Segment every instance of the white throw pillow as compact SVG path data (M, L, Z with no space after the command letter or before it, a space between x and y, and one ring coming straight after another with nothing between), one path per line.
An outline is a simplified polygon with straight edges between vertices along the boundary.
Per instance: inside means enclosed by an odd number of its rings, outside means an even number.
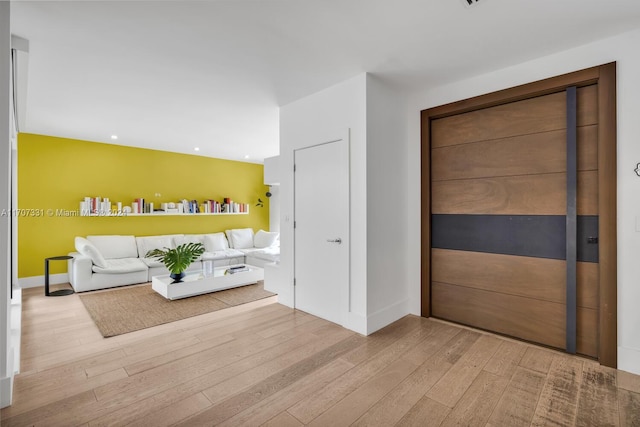
M136 242L138 250L138 256L143 259L149 251L156 249L163 249L167 248L171 249L175 247L172 236L146 236L142 237L136 237Z
M279 236L279 232L267 232L263 230L259 230L254 237L254 247L259 248L265 248L273 246L277 241Z
M229 248L224 233L218 233L208 234L204 236L204 241L205 251L209 252L223 251Z
M83 255L90 257L94 265L95 265L101 268L106 268L107 264L106 260L97 248L91 242L86 239L82 237L75 237L75 247L78 252Z
M135 238L134 236L124 235L102 235L100 236L87 236L87 239L98 249L105 259L136 258L138 257L138 251Z
M244 229L234 229L230 230L231 238L233 245L233 249L244 249L253 248L253 240L254 234L252 228L246 228Z
M234 248L234 244L232 239L231 230L225 230L225 234L228 241L228 243L230 248Z

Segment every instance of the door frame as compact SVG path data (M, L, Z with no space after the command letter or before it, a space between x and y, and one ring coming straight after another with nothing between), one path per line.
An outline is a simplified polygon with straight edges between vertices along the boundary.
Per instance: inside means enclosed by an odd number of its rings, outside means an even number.
M616 147L617 143L616 102L616 62L598 66L475 97L451 103L421 111L421 315L429 318L431 314L431 138L430 126L431 120L522 100L565 90L569 86L585 86L598 83L598 181L599 251L599 320L598 359L601 364L613 368L617 367L617 180Z

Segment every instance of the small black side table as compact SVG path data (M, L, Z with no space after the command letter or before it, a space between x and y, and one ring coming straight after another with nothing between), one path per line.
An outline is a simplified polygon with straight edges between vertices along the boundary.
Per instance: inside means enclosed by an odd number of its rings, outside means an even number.
M55 257L45 258L45 296L60 296L69 295L74 293L74 289L63 289L52 292L50 292L49 287L49 262L52 261L64 260L68 260L74 258L71 256L57 256Z

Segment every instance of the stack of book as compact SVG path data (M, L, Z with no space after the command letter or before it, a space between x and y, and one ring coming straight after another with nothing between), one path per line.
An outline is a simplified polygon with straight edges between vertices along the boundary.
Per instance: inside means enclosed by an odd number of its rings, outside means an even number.
M225 271L225 275L229 274L233 274L246 271L249 271L249 268L245 265L237 265L239 266L234 266L230 267Z
M153 213L154 210L153 203L150 203L146 202L144 198L136 198L132 204L132 213L136 214L149 213Z
M233 200L229 198L224 198L223 202L223 207L222 211L228 213L249 213L249 204L242 204L233 202Z
M106 215L110 214L111 208L111 203L109 198L93 197L85 197L83 201L80 202L80 216L101 215Z
M218 202L214 200L206 200L202 206L201 207L201 211L205 213L221 213L222 211L222 205Z

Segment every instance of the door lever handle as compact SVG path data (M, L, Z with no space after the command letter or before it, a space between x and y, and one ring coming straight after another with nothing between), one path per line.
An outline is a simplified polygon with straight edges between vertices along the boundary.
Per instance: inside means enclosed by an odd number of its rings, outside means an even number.
M327 242L332 243L334 243L341 244L342 242L341 238L338 238L334 239L327 239Z

